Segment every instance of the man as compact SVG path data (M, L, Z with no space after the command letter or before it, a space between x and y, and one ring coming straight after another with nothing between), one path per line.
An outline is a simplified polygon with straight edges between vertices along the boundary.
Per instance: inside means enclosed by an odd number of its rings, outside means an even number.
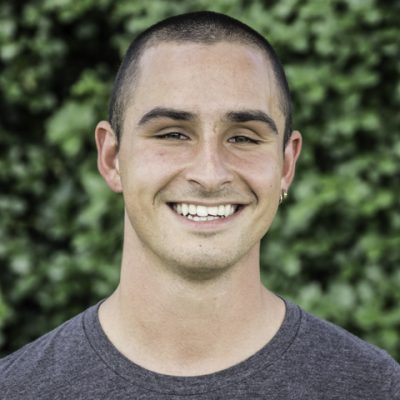
M119 70L110 104L110 122L102 121L95 127L99 170L112 191L123 193L125 205L125 227L120 285L109 298L0 362L0 397L7 399L400 399L400 366L384 352L364 342L332 324L319 320L272 293L261 285L259 270L260 240L267 231L292 182L302 142L300 133L291 129L291 113L289 92L283 70L272 48L258 33L237 21L220 14L202 12L170 18L148 29L132 43Z

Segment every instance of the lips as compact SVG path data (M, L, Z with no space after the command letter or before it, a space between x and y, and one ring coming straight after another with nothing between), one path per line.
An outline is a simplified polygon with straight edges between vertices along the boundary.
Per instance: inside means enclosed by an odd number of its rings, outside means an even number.
M210 221L228 217L234 214L238 210L238 205L234 204L225 204L210 206L199 205L186 203L175 203L171 206L178 214L183 216L191 220L196 221Z

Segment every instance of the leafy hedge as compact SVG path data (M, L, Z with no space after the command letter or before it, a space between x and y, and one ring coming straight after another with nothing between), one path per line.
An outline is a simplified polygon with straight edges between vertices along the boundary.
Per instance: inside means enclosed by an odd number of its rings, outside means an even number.
M266 285L318 315L331 320L389 351L395 358L400 359L400 143L398 136L400 124L399 37L398 19L400 3L374 0L289 0L271 1L207 0L188 2L154 0L147 2L136 0L31 0L26 2L1 2L0 7L0 217L0 348L3 355L50 329L111 292L118 280L122 232L122 198L108 189L97 172L93 132L96 121L105 118L110 88L122 55L132 37L150 24L167 16L188 11L207 9L224 12L243 20L266 35L277 49L285 65L294 98L295 126L303 132L305 145L289 200L281 209L272 230L262 242L262 274Z

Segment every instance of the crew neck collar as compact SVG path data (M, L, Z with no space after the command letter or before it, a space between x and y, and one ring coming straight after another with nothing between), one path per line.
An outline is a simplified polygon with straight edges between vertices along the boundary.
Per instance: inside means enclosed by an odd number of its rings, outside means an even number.
M166 375L151 371L140 366L126 358L110 341L103 330L99 321L98 312L101 302L87 310L84 315L83 323L86 336L97 355L108 368L121 377L132 384L148 390L171 395L192 395L212 392L234 384L269 368L273 368L274 363L281 358L291 345L295 338L300 324L301 312L297 305L284 300L286 308L285 317L279 329L273 338L261 349L243 361L229 368L209 374L197 376L186 377Z

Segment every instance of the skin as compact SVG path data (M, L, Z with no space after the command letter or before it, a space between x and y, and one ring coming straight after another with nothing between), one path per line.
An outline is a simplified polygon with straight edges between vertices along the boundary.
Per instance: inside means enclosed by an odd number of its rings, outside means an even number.
M283 301L262 286L259 271L260 241L269 228L277 211L281 189L288 190L294 175L296 161L301 151L301 134L295 130L283 149L284 116L279 105L278 89L268 62L260 51L247 45L221 42L211 45L188 43L163 43L146 50L141 59L139 78L127 110L119 149L115 134L107 121L101 121L96 128L99 170L111 189L124 195L125 219L124 242L120 284L114 293L100 308L99 317L105 333L121 353L141 366L160 373L183 376L207 374L226 368L246 359L266 344L275 334L283 321L285 310ZM234 204L238 211L228 217L206 222L189 220L175 211L173 206L179 202L210 206ZM259 115L267 116L267 120L260 120Z

